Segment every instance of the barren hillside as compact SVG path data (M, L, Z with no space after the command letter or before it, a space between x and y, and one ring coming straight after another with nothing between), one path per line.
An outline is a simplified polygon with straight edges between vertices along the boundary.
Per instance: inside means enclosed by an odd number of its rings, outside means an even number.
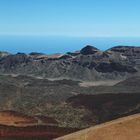
M137 115L131 115L133 116L126 117L112 121L112 122L105 123L100 125L83 130L80 131L63 137L55 139L56 140L139 140L140 138L140 114L135 114Z

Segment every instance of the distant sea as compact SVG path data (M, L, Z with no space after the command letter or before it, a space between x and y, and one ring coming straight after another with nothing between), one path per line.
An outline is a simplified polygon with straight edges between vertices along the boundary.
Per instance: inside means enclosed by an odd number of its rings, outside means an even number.
M71 51L75 51L79 50L85 46L88 45L92 45L96 47L101 50L105 50L110 48L114 46L121 45L140 46L140 37L88 37L62 37L58 36L60 37L53 36L55 37L41 36L2 36L1 34L0 39L0 51L7 51L13 53L22 52L26 53L35 52L40 52L48 54L59 53L65 53Z

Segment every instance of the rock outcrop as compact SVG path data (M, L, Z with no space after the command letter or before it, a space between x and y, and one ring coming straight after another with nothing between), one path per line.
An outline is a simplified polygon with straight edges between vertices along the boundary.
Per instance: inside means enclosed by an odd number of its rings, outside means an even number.
M87 46L81 49L80 53L83 55L87 55L94 54L99 51L98 49L93 46L87 45Z

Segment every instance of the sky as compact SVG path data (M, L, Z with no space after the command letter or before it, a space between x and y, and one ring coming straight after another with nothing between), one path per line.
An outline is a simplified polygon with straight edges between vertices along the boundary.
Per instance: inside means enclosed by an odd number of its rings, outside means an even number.
M81 37L103 36L101 37L115 36L119 37L124 36L129 36L136 37L134 36L140 37L140 0L0 0L0 35L22 35L59 36L76 36Z

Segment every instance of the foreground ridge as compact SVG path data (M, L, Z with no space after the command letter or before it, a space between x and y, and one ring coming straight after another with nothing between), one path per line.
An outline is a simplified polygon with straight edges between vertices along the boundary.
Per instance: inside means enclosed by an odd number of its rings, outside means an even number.
M134 115L130 115L132 116L125 117L112 121L98 125L97 126L82 130L56 139L54 140L129 140L127 139L139 140L140 136L140 114L136 114Z

